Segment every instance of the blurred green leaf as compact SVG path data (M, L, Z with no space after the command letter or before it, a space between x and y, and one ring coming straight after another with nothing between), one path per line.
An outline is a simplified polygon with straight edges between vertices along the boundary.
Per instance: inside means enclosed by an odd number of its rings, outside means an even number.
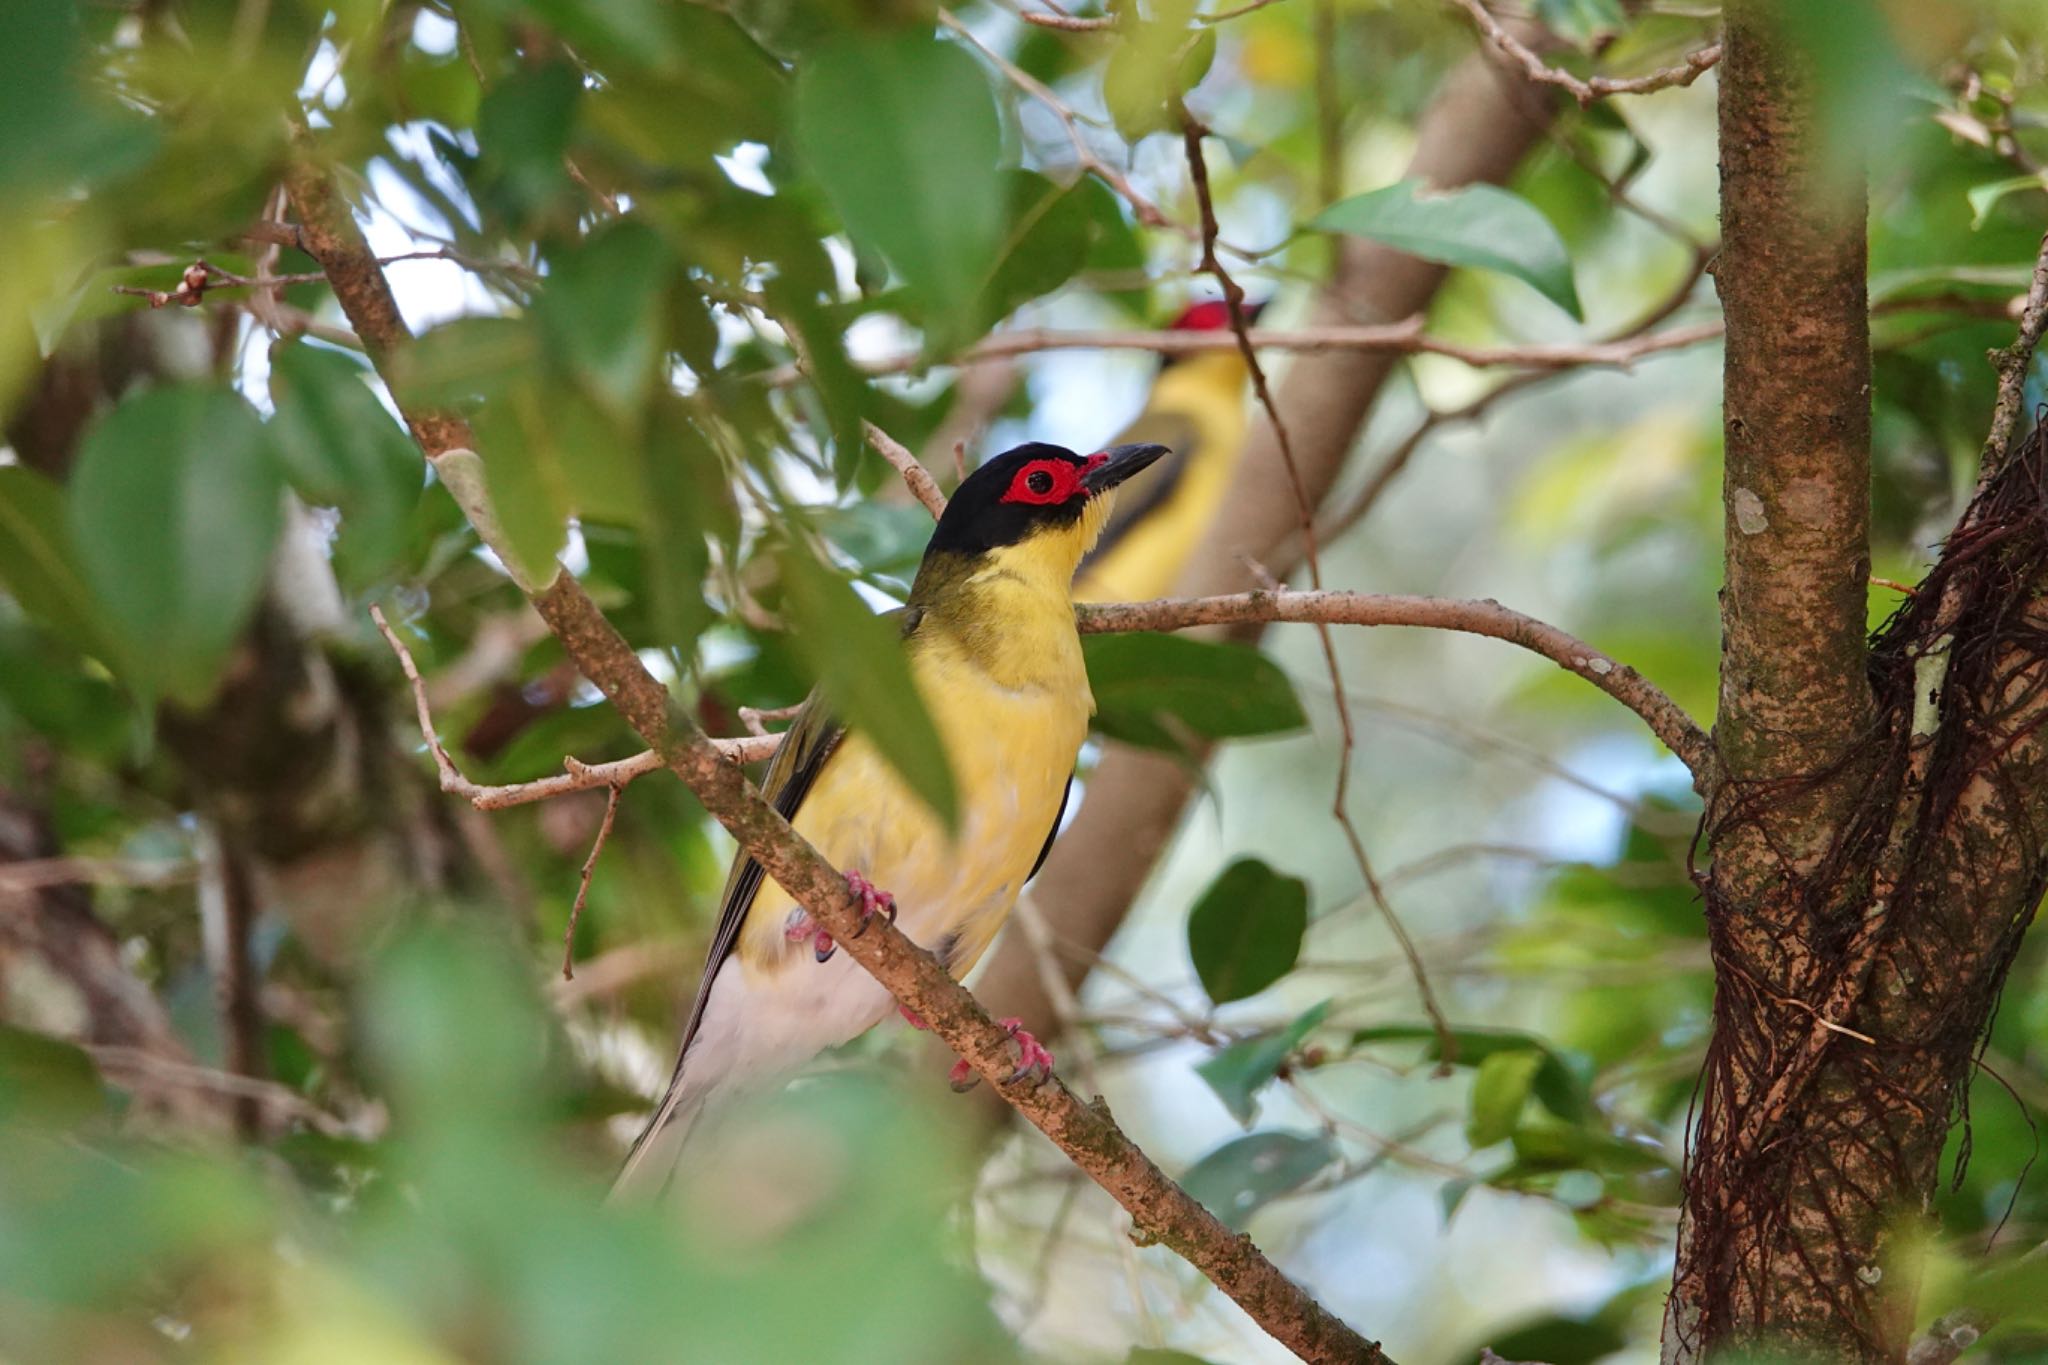
M1083 636L1083 650L1097 707L1095 728L1112 738L1147 747L1178 751L1186 734L1211 740L1283 733L1301 727L1307 720L1283 670L1255 649L1232 643L1196 640L1176 635L1140 632Z
M1309 225L1369 239L1433 262L1503 272L1529 284L1578 319L1583 318L1568 251L1553 225L1526 200L1508 190L1480 183L1446 191L1434 190L1420 180L1412 179L1340 201L1319 213Z
M957 789L944 743L915 686L900 636L900 617L875 615L845 581L800 552L790 551L778 557L797 647L816 675L837 717L870 740L910 788L951 828L957 820Z
M609 415L621 422L634 421L657 379L665 352L664 323L668 313L667 292L676 263L663 239L645 224L629 219L601 228L569 251L551 257L549 278L535 311L562 366L578 378Z
M1886 13L1878 0L1778 0L1773 11L1784 43L1809 63L1813 82L1812 107L1819 112L1824 156L1828 168L1842 175L1860 177L1863 163L1893 142L1917 94L1941 98L1938 88L1907 66L1893 38Z
M1551 31L1583 51L1591 52L1602 42L1619 32L1627 21L1619 0L1537 0L1536 10L1539 20Z
M1327 1000L1302 1013L1284 1029L1243 1040L1223 1048L1195 1068L1235 1118L1248 1126L1255 1113L1255 1094L1275 1077L1297 1047L1321 1022L1333 1004Z
M1561 1315L1548 1315L1490 1333L1485 1341L1499 1359L1541 1361L1551 1365L1590 1365L1624 1350L1631 1340L1623 1325L1600 1318L1580 1318Z
M343 521L334 549L336 566L346 586L363 587L397 564L408 546L412 514L423 488L423 459L410 438L367 387L368 369L353 357L300 342L280 346L272 354L271 389L274 407L271 429L288 480L306 502L339 508Z
M1502 1053L1536 1051L1544 1058L1533 1079L1532 1093L1548 1110L1562 1118L1575 1121L1590 1112L1591 1100L1579 1068L1570 1063L1552 1045L1536 1035L1522 1031L1478 1028L1452 1029L1456 1065L1477 1066ZM1442 1060L1439 1032L1429 1024L1392 1024L1371 1026L1353 1031L1351 1042L1353 1047L1389 1042L1422 1042L1426 1059Z
M1285 976L1296 964L1308 921L1308 893L1305 881L1278 873L1258 859L1241 859L1228 866L1203 893L1189 914L1187 937L1190 955L1203 987L1215 1004L1224 1004L1256 994Z
M14 1L0 6L0 189L14 195L52 186L121 173L141 163L156 143L154 131L141 119L91 98L78 68L82 37L79 7L75 3Z
M282 522L283 481L270 434L245 403L221 388L177 386L147 390L123 402L90 430L83 442L70 486L70 524L85 577L123 646L120 669L139 690L196 705L211 692L231 648L260 593Z
M1998 180L1977 186L1969 190L1966 197L1972 211L1972 229L1981 229L1992 210L2008 195L2019 192L2040 192L2048 189L2048 185L2039 174L2030 174Z
M1266 1131L1232 1139L1203 1157L1181 1177L1182 1188L1233 1230L1243 1231L1253 1214L1273 1200L1301 1188L1327 1168L1341 1155L1335 1143L1326 1137Z
M1034 171L1013 170L1008 173L1009 224L983 292L982 319L988 326L1000 321L1024 303L1060 287L1084 266L1098 232L1096 213L1082 182L1063 188Z
M881 252L922 302L938 349L966 341L973 301L1002 236L1002 134L992 90L981 66L965 50L922 29L896 33L847 35L806 53L799 65L795 93L795 128L806 171L823 186L856 242Z
M0 466L0 582L29 616L84 652L105 655L107 646L98 609L79 570L78 557L65 514L64 493L60 486L28 468Z
M97 1068L84 1050L67 1041L0 1023L0 1122L19 1122L26 1118L36 1122L67 1125L80 1123L106 1111L106 1099Z
M562 61L517 69L490 85L481 102L476 125L481 152L476 189L480 201L518 226L538 225L559 216L572 188L565 160L570 145L583 84L574 68Z
M1544 1060L1544 1055L1537 1050L1496 1051L1479 1063L1471 1094L1466 1134L1473 1147L1482 1148L1504 1140L1515 1130L1524 1105L1530 1097L1535 1077Z
M1195 0L1156 0L1142 12L1134 4L1124 11L1117 38L1103 69L1103 97L1120 135L1134 143L1155 132L1178 130L1177 109L1182 98L1200 83L1214 59L1217 39L1213 26L1193 27Z

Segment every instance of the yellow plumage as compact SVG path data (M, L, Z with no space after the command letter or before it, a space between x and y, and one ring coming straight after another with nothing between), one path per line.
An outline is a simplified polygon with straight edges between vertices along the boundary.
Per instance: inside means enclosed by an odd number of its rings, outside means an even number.
M897 897L903 930L925 945L951 942L946 959L957 975L971 968L1000 928L1056 819L1093 706L1074 624L1068 583L1109 510L1103 498L1074 528L1042 532L1022 544L998 549L957 590L958 600L932 610L909 643L912 676L945 742L959 788L960 829L952 835L864 738L851 734L826 763L792 823L837 866L861 870ZM770 879L750 910L735 953L750 976L816 969L808 946L784 934L796 903Z
M1116 438L1117 442L1156 441L1173 447L1178 457L1171 468L1156 467L1132 480L1121 494L1121 512L1102 548L1083 567L1073 592L1076 601L1093 602L1146 600L1167 595L1186 561L1216 516L1245 443L1247 420L1244 392L1249 370L1234 350L1191 354L1161 372L1140 415Z

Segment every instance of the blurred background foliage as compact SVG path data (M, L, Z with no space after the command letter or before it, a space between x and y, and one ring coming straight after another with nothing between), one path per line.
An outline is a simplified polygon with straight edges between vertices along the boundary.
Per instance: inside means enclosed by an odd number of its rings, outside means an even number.
M1206 121L1225 260L1283 330L1330 272L1330 232L1367 236L1455 266L1428 329L1457 343L1560 342L1605 334L1679 291L1674 325L1713 317L1713 81L1566 113L1505 190L1432 199L1401 180L1421 107L1475 38L1455 6L1403 0L1121 3L1096 31L1028 26L1003 4L612 0L0 0L0 1214L0 1357L42 1360L892 1360L1283 1358L1183 1263L1128 1241L1120 1214L1034 1136L986 1136L885 1029L763 1107L685 1173L687 1218L598 1208L602 1186L668 1063L731 845L672 780L632 786L557 970L602 792L484 815L435 789L400 675L365 614L383 604L422 663L440 732L471 779L511 783L634 749L424 468L308 256L250 230L282 219L285 165L309 156L348 194L420 341L400 359L407 396L471 410L516 569L563 558L712 733L799 699L821 671L851 708L899 703L887 655L847 612L900 599L930 522L860 435L872 420L939 471L1028 437L1093 449L1141 406L1154 362L1140 352L1049 352L985 367L944 364L996 327L1150 328L1208 296L1173 101ZM1399 1360L1652 1358L1712 982L1686 860L1696 810L1679 766L1609 701L1548 666L1482 640L1347 633L1338 643L1359 737L1349 804L1457 1028L1450 1062L1328 812L1339 750L1330 675L1308 633L1275 633L1262 653L1137 637L1090 640L1103 743L1235 739L1070 1022L1062 1070L1103 1094L1151 1154ZM1415 356L1377 406L1333 501L1340 510L1405 443L1415 458L1323 551L1331 586L1502 597L1637 665L1703 719L1714 709L1719 531L1717 357L1709 344L1614 370L1507 376ZM1912 583L1966 488L2043 213L2045 5L1786 2L1787 30L1814 53L1841 144L1871 153L1877 575ZM2016 967L1956 1149L1924 1315L1995 1290L2016 1353L2042 1328L2034 1264L1977 1268L2048 1233L2033 1111L2048 1099L2048 1024L2038 944ZM1579 72L1651 70L1708 41L1709 8L1537 0L1553 60ZM940 793L928 732L907 725L891 756Z

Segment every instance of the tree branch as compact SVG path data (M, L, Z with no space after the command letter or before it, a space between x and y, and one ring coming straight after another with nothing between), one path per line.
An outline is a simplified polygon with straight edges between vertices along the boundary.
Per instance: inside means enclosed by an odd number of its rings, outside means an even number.
M1343 592L1255 591L1230 595L1121 604L1083 605L1077 608L1082 632L1185 629L1193 626L1276 622L1425 627L1478 635L1510 642L1539 654L1588 681L1636 713L1703 785L1712 769L1712 744L1706 733L1666 694L1634 670L1560 629L1491 601Z
M846 951L1126 1209L1138 1229L1184 1256L1275 1338L1306 1360L1386 1365L1386 1357L1281 1273L1249 1240L1233 1233L1171 1180L1117 1127L1101 1104L1085 1105L1057 1080L1016 1076L1010 1036L938 962L883 918L864 922L842 875L762 798L745 776L683 713L571 575L559 572L546 585L526 587L531 601L583 673L771 877L806 908ZM382 370L408 338L385 278L329 181L306 161L293 165L289 181L308 250L321 263L345 311ZM467 423L449 413L408 413L408 420L428 458L437 463L473 444Z
M1501 25L1480 0L1453 0L1471 16L1479 32L1519 66L1531 80L1565 89L1584 107L1610 95L1647 93L1667 88L1689 86L1721 59L1723 46L1717 42L1688 54L1680 64L1632 78L1595 77L1582 79L1544 62L1540 56Z
M1307 352L1350 352L1380 355L1438 354L1472 366L1558 370L1582 366L1628 369L1641 359L1717 339L1724 329L1718 320L1686 325L1659 332L1615 340L1558 344L1466 345L1423 334L1423 320L1418 314L1395 323L1366 325L1330 324L1248 331L1247 341L1256 349ZM945 363L971 365L1053 350L1078 349L1135 350L1177 356L1239 349L1234 332L1019 328L990 335ZM935 363L923 354L905 354L866 363L863 370L875 375L914 372ZM785 376L779 370L769 377L779 381Z

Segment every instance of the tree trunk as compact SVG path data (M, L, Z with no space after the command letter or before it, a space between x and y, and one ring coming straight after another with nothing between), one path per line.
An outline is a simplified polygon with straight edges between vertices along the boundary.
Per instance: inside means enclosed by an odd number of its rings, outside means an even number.
M1924 1217L1960 1089L2046 871L2038 831L2048 826L2048 755L2040 741L2048 568L2038 434L1966 511L1935 570L1866 648L1869 377L1862 179L1821 164L1820 122L1803 62L1771 31L1768 0L1735 0L1726 7L1720 105L1724 246L1716 273L1728 323L1722 684L1703 840L1712 863L1701 879L1718 983L1713 1034L1699 1096L1663 1355L1684 1362L1727 1347L1779 1349L1830 1359L1898 1359L1912 1324L1914 1277L1887 1252Z

